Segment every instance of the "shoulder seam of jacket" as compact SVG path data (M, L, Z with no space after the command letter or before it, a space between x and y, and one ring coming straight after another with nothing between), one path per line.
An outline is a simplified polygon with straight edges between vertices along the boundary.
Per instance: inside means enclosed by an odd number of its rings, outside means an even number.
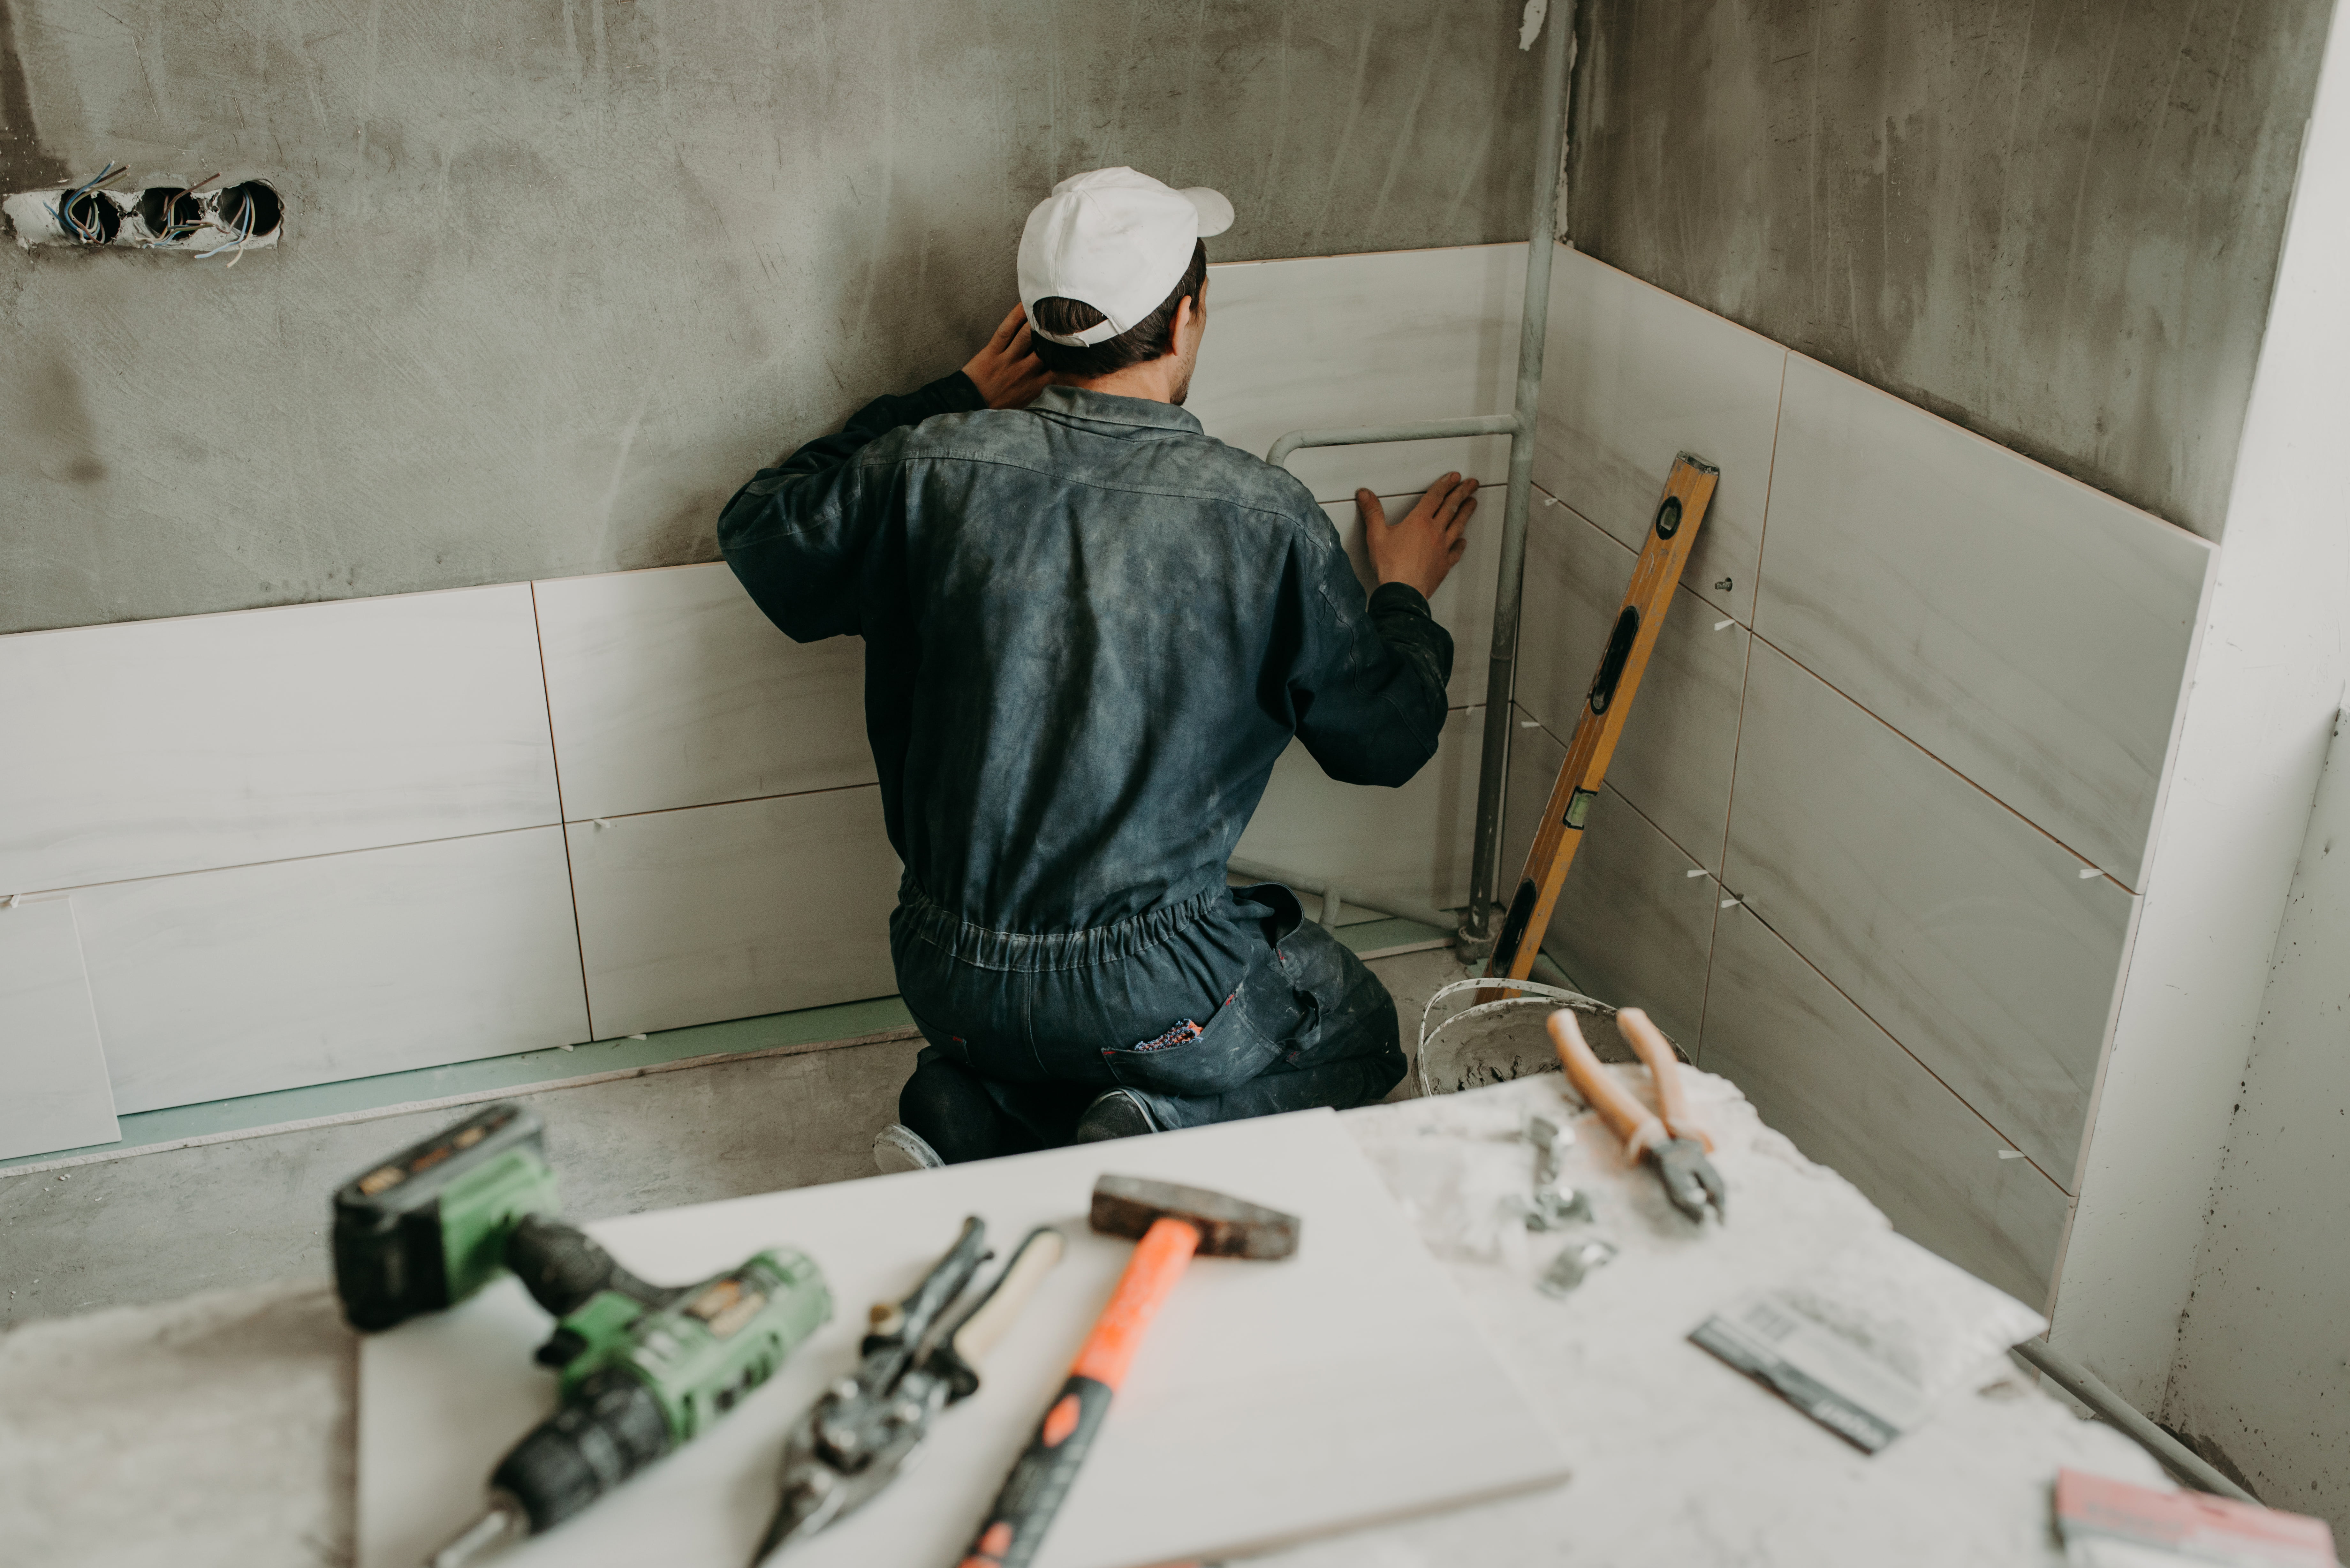
M895 457L868 459L861 450L850 466L869 468L937 462L964 462L1025 472L1110 493L1125 493L1216 503L1276 517L1295 526L1300 525L1298 516L1289 510L1227 495L1134 485L1111 484L999 458L960 452L902 453Z

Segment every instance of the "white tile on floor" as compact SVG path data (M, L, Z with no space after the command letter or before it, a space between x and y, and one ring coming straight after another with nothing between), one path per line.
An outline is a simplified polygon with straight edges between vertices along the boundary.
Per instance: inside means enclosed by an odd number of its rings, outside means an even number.
M2066 1216L2066 1193L1990 1127L1752 914L1737 908L1723 912L1717 929L1709 998L1698 1059L1703 1068L1735 1082L1768 1125L1790 1138L1803 1154L1836 1170L1886 1213L1899 1231L2036 1308L2046 1297Z
M1727 821L1750 633L1719 607L1688 590L1686 582L1673 597L1605 779L1708 869L1718 869ZM1530 524L1516 692L1517 701L1559 737L1571 740L1638 556L1563 504L1544 506L1539 492Z
M1757 647L1750 677L1724 879L1731 890L1956 1092L2061 1182L2070 1182L2134 911L2133 895L2103 875L2083 878L2084 861L1765 644Z
M1496 484L1479 493L1478 508L1469 525L1466 551L1430 600L1430 614L1453 638L1454 656L1448 689L1448 703L1458 708L1484 701L1490 665L1492 613L1505 487ZM1377 586L1365 547L1363 526L1357 505L1352 500L1325 504L1367 594ZM1389 524L1399 523L1420 501L1422 492L1380 497Z
M861 639L836 638L804 645L791 640L759 611L723 562L541 581L535 586L566 817L578 820L868 784L877 777L864 727Z
M546 827L107 885L73 895L119 1108L129 1113L571 1044L589 1037L561 829Z
M1278 763L1235 854L1308 877L1321 877L1442 909L1458 909L1467 901L1482 735L1482 710L1451 710L1437 753L1410 782L1398 789L1341 784L1326 776L1302 745L1294 741Z
M1721 469L1721 477L1684 578L1694 590L1743 623L1752 619L1783 373L1788 352L1784 347L1561 244L1555 257L1534 481L1636 551L1653 516L1675 455L1685 451Z
M557 820L553 761L528 585L513 585L26 633L0 638L0 724L12 761L0 774L0 893L49 888L515 828Z
M2213 545L1824 365L1791 356L1755 631L2127 886L2137 886Z
M1669 1037L1694 1054L1701 1017L1719 886L1710 876L1690 876L1700 867L1611 788L1604 788L1594 805L1555 908L1544 945L1579 985L1605 1002L1643 1008ZM1528 849L1567 747L1545 730L1519 728L1513 734L1500 895L1505 905L1520 882Z
M0 1159L115 1142L120 1131L71 903L54 898L0 908Z
M1211 435L1262 458L1277 438L1294 430L1358 426L1511 412L1513 407L1524 245L1521 243L1211 265L1207 296L1207 330L1187 406ZM1381 494L1418 492L1438 474L1455 470L1497 483L1507 480L1508 439L1477 438L1302 451L1287 465L1323 500L1343 500L1363 486Z
M888 948L888 917L896 901L900 867L885 835L879 787L868 786L568 825L590 1002L599 1034L611 1037L893 994L897 988Z

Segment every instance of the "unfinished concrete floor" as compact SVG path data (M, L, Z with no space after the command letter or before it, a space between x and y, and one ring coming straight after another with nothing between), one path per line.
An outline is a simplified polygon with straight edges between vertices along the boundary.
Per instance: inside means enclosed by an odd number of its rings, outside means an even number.
M122 1156L63 1169L0 1177L0 1327L112 1306L156 1303L203 1291L328 1276L326 1226L330 1191L369 1162L462 1115L441 1107ZM905 1039L733 1059L585 1085L515 1093L543 1115L567 1212L584 1218L607 1217L869 1175L871 1136L889 1120L920 1042ZM1427 950L1370 961L1395 995L1409 1050L1428 993L1464 973L1448 950ZM1415 1092L1410 1074L1391 1098Z

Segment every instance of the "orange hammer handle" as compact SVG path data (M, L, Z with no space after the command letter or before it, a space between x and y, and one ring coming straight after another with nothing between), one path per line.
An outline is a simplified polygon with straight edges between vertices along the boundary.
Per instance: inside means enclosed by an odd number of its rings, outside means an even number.
M1118 1286L1071 1369L1072 1376L1087 1376L1114 1391L1120 1387L1144 1334L1161 1305L1182 1278L1201 1241L1197 1228L1181 1220L1164 1217L1156 1220L1137 1245Z
M1003 1487L961 1568L1020 1568L1032 1561L1106 1417L1111 1396L1122 1384L1148 1327L1188 1268L1200 1242L1199 1231L1184 1220L1158 1218L1137 1245L1119 1282L1070 1370L1068 1378Z

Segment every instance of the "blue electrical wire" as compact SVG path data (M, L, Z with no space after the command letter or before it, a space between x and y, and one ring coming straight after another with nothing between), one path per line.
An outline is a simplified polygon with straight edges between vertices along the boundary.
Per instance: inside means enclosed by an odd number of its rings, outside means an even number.
M199 254L195 260L206 259L230 250L242 251L251 237L255 213L255 203L248 194L245 201L245 209L243 230L235 238L210 251ZM231 265L235 265L233 257Z
M51 209L53 218L61 231L70 234L80 243L88 243L99 235L100 226L93 223L86 228L80 222L69 215L75 204L96 187L127 171L127 165L118 167L110 160L101 173L63 196Z

